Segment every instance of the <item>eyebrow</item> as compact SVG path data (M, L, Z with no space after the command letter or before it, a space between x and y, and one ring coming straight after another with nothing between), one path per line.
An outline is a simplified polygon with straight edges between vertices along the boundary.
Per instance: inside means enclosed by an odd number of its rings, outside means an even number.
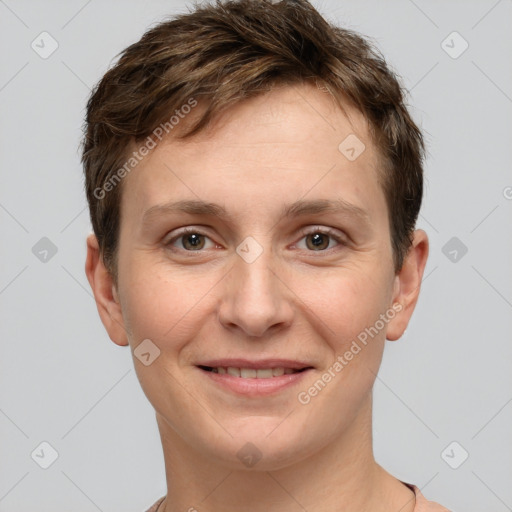
M342 199L331 200L321 199L316 200L299 200L287 205L282 208L281 215L282 218L300 217L305 215L325 213L336 213L345 215L349 217L353 217L367 225L370 221L370 217L367 211ZM224 207L216 203L201 201L203 200L182 200L159 205L154 205L144 212L142 219L142 224L149 224L154 217L162 215L176 213L185 213L189 214L216 217L227 222L232 219Z

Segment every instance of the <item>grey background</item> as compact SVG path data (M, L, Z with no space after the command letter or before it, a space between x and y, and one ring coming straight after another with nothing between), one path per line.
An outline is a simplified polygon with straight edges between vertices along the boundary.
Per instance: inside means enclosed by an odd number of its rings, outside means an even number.
M85 103L91 88L111 64L114 56L163 16L187 9L182 1L0 1L0 143L1 151L0 218L1 227L0 306L1 349L0 360L0 511L143 511L166 491L163 458L153 410L139 387L128 348L112 344L102 326L84 273L85 238L90 229L78 153ZM426 133L430 156L426 166L426 193L419 224L430 236L431 250L419 303L405 336L395 343L387 342L383 364L375 386L374 439L376 460L401 480L417 484L427 497L459 512L512 510L512 342L512 242L511 231L512 207L511 139L512 113L512 1L326 1L313 3L328 19L372 37L411 92L410 101L413 114ZM42 469L30 455L46 440L60 455L48 469ZM60 45L48 59L42 59L30 46L46 30ZM444 40L456 30L470 45L456 60L449 55L463 48L461 38ZM58 249L43 258L44 236ZM456 469L449 467L460 462L465 449L470 457ZM455 236L455 245L442 249ZM443 452L454 441L460 444ZM462 257L461 243L468 249Z

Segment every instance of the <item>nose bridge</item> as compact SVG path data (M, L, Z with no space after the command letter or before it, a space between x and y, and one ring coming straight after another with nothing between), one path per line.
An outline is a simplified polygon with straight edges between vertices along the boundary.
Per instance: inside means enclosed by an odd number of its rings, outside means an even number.
M275 286L275 277L272 271L273 262L273 258L269 249L267 249L253 261L248 262L241 257L235 264L234 269L234 278L235 290L243 295L240 298L248 296L254 301L264 299L272 301L276 299Z
M258 242L252 237L247 237L236 249L235 260L227 284L227 289L220 310L220 320L226 326L237 326L251 336L261 336L269 329L274 326L287 324L291 321L292 311L287 295L275 274L275 268L279 266L275 260L268 236L263 242L263 236Z

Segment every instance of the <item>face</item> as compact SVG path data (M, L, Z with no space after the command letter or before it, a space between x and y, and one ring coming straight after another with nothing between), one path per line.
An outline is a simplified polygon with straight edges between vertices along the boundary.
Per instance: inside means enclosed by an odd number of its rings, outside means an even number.
M239 450L249 441L264 455L258 468L277 469L312 454L349 433L368 400L381 360L386 331L401 329L397 319L403 313L389 313L400 289L399 276L394 274L387 206L378 178L379 157L368 135L367 124L358 112L348 109L350 120L334 105L330 96L311 85L278 89L233 107L211 131L185 141L170 140L163 142L126 177L123 186L116 299L126 334L109 333L117 344L129 343L133 352L144 339L161 352L147 367L134 354L134 363L142 388L171 437L199 450L203 456L240 468ZM351 133L356 136L349 148L340 145Z

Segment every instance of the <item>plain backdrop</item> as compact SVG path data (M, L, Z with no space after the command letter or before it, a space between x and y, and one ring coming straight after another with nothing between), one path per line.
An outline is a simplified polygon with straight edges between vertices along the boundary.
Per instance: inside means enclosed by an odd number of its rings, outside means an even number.
M184 1L88 0L52 1L0 0L0 221L1 225L0 308L1 349L0 358L0 511L142 512L166 491L163 458L154 412L138 385L129 348L111 343L100 322L84 271L85 239L90 230L78 151L85 105L91 89L113 62L114 56L165 16L188 11ZM430 236L431 251L417 308L402 340L386 344L383 364L375 385L374 444L377 461L400 479L418 485L426 497L459 512L512 511L512 264L512 136L512 4L511 0L447 1L396 0L387 2L326 0L312 2L328 19L370 36L410 91L409 102L414 117L426 134L429 156L426 166L426 191L418 225Z

